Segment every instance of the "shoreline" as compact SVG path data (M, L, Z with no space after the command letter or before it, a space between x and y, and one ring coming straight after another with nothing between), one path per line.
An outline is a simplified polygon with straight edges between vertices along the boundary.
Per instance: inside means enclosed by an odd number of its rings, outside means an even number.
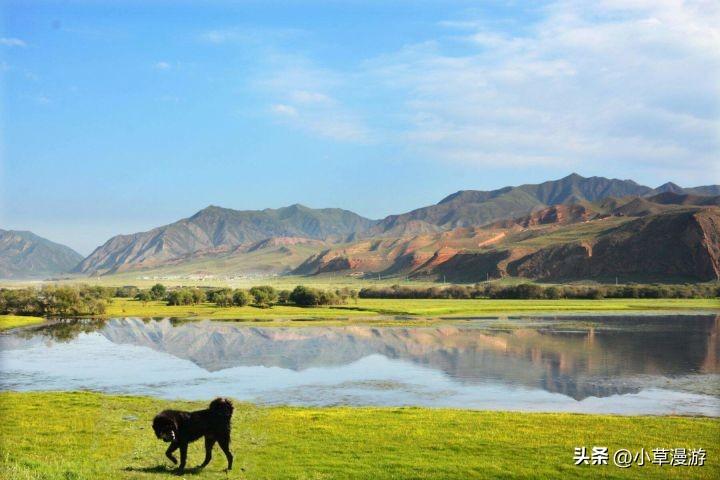
M372 306L360 309L337 307L310 307L278 306L270 308L247 307L217 307L212 304L204 304L193 306L169 306L161 302L148 302L144 304L136 300L116 299L105 314L92 316L46 317L11 315L0 315L0 333L16 329L40 327L64 320L95 320L102 321L120 318L167 319L180 322L206 321L221 321L241 324L269 326L340 326L347 325L398 326L421 326L441 323L491 319L512 319L528 317L550 318L608 316L633 316L674 315L679 316L720 315L720 300L710 299L699 299L683 300L657 304L646 299L617 301L613 300L442 300L442 302L484 302L476 307L464 305L457 309L461 312L432 315L413 313L413 309L427 308L428 302L439 302L439 300L399 300L408 304L408 311L388 313L376 305L379 300L371 300L375 305L374 312ZM500 307L486 302L505 302ZM529 307L519 302L534 302ZM453 308L441 304L440 309ZM565 303L548 305L548 302ZM599 305L587 305L590 301Z

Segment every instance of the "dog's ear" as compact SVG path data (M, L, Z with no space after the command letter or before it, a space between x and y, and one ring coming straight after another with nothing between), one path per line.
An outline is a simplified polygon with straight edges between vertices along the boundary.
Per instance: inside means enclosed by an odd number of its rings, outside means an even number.
M234 407L232 403L229 399L225 398L218 397L210 403L209 408L212 411L220 413L227 416L231 416L234 410Z

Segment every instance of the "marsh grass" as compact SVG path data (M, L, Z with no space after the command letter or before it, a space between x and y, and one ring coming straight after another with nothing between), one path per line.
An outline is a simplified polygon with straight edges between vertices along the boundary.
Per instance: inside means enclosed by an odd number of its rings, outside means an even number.
M535 414L412 408L317 408L283 407L264 408L238 403L233 423L233 447L236 457L236 468L226 475L224 458L218 450L206 470L189 470L184 478L298 479L469 478L716 478L720 477L719 419L675 417L638 417L562 414ZM206 402L172 402L140 397L110 396L91 393L6 393L0 394L0 478L12 479L148 479L171 478L170 464L163 456L165 444L155 439L149 424L154 414L162 409L172 407L187 409L204 408ZM663 447L707 448L708 460L704 467L664 467L650 466L620 469L611 465L573 467L573 447L593 445L632 449ZM198 441L189 450L189 466L197 465L202 459L202 447Z
M14 328L32 325L42 323L45 319L41 317L31 316L5 315L0 315L0 331L9 329Z
M318 307L275 306L271 308L243 307L221 307L208 303L185 306L169 306L159 301L142 302L137 300L116 298L112 300L103 317L165 317L207 319L231 319L264 321L278 319L310 320L346 318L353 319L383 316L432 317L461 317L529 313L561 313L655 311L699 310L713 311L720 310L720 299L620 299L580 300L562 299L558 300L442 299L359 299L340 306Z

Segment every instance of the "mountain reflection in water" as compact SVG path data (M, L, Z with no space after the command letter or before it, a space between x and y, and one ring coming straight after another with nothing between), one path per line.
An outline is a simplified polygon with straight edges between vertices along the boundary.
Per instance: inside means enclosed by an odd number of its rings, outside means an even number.
M3 360L1 388L13 388L4 368L6 355L22 356L22 351L35 348L51 350L61 342L71 345L83 338L107 339L110 345L142 347L190 361L207 372L235 371L236 367L265 367L269 376L278 369L300 372L320 369L329 375L368 359L388 359L397 371L397 381L411 385L426 370L428 378L438 373L453 385L473 389L495 385L561 394L577 401L658 390L687 396L693 402L704 401L710 406L701 413L715 414L718 410L720 368L718 336L720 316L629 316L493 319L451 323L428 327L383 327L361 326L325 327L255 327L229 322L199 322L175 324L169 320L114 319L102 323L70 322L0 337ZM345 389L368 387L392 390L395 384L367 373L367 378L339 379ZM289 385L300 400L308 395L303 385ZM408 365L406 378L400 365ZM278 374L278 385L283 385L282 375ZM442 396L444 390L440 389L434 394Z

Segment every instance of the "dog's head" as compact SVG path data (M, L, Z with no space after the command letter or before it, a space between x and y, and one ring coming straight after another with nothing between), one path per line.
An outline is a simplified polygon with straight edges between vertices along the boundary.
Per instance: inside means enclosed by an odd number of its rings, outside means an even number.
M170 417L164 414L164 412L156 416L153 421L153 429L157 438L167 442L171 442L176 440L178 426L175 421Z

